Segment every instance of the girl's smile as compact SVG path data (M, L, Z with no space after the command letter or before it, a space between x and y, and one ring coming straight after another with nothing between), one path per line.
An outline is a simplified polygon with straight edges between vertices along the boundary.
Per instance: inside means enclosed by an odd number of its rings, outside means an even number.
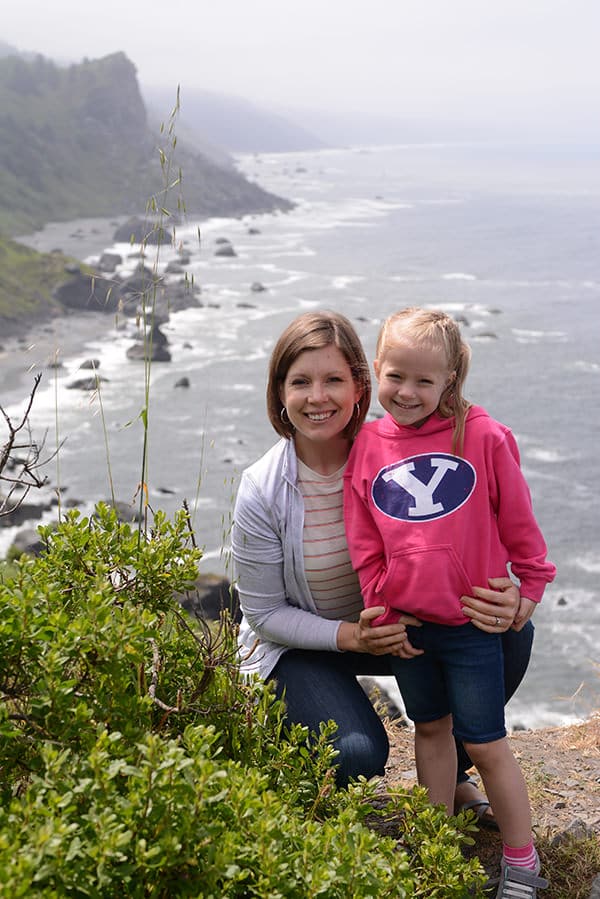
M400 342L394 345L385 347L382 356L373 363L379 387L378 398L383 408L390 413L400 425L418 427L437 409L444 391L452 379L443 349L439 347L415 346Z

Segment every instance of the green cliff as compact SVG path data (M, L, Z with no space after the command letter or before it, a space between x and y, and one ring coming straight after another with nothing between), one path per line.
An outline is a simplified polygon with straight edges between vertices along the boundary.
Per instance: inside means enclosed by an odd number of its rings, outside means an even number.
M186 212L195 217L226 216L291 208L290 202L266 192L231 168L224 168L188 147L180 146L166 130L155 135L149 126L133 63L121 52L101 59L61 68L41 55L31 62L15 55L0 59L0 232L7 236L33 231L49 221L66 221L77 218L142 214L150 197L159 195L160 204L176 212L179 195L183 196ZM183 174L182 184L171 187L165 201L164 186L178 180L180 170ZM161 150L168 158L169 176L161 159ZM174 85L172 107L176 105L177 91ZM167 123L172 109L164 110Z

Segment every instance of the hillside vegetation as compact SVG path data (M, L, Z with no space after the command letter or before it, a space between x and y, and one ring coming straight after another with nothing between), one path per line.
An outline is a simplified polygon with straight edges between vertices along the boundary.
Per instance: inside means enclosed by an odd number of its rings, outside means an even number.
M61 253L41 254L14 241L0 237L0 330L2 337L22 331L31 322L41 320L64 311L60 305L53 297L53 289L68 278L64 267L69 263Z
M171 524L158 512L148 533L140 534L101 504L89 520L72 511L57 529L42 529L46 551L35 560L22 559L12 577L0 578L0 883L2 896L161 899L172 897L323 897L327 899L434 896L450 899L474 895L485 878L477 859L466 860L460 850L473 832L464 814L453 820L427 804L423 790L394 792L383 806L365 781L345 790L335 788L330 724L312 738L298 725L286 733L281 706L267 687L242 681L237 664L234 627L226 616L215 629L184 616L173 594L191 589L201 560L182 512ZM397 818L399 830L393 838L374 831L367 819Z
M9 237L39 228L48 221L66 221L80 217L95 217L140 214L161 185L160 204L177 210L177 198L183 190L187 213L199 217L241 214L291 208L290 202L264 191L231 168L222 167L190 148L169 147L170 170L166 183L158 144L165 136L152 134L133 63L121 52L104 58L62 68L40 55L31 62L15 55L0 59L0 232ZM167 120L177 102L177 88L174 84L171 107L163 112ZM179 170L185 171L185 185L177 184ZM166 187L172 196L164 197Z

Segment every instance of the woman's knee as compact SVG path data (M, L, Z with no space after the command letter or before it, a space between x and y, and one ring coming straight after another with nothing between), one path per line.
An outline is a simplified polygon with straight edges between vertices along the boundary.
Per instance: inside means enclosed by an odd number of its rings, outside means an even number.
M338 752L336 759L336 783L340 786L347 786L350 780L363 776L368 779L375 776L383 776L389 753L389 743L385 732L377 736L363 732L351 732L340 736L334 741L335 748Z

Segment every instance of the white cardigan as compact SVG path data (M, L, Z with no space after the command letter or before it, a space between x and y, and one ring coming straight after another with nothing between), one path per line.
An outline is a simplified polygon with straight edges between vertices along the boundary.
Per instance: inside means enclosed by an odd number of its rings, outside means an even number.
M270 674L282 654L290 648L338 651L337 635L341 622L325 619L319 616L305 577L303 545L304 503L297 485L297 459L293 440L283 438L262 457L243 472L236 500L232 533L232 549L235 579L243 615L239 635L239 647L242 671L247 674L257 673L264 679Z

